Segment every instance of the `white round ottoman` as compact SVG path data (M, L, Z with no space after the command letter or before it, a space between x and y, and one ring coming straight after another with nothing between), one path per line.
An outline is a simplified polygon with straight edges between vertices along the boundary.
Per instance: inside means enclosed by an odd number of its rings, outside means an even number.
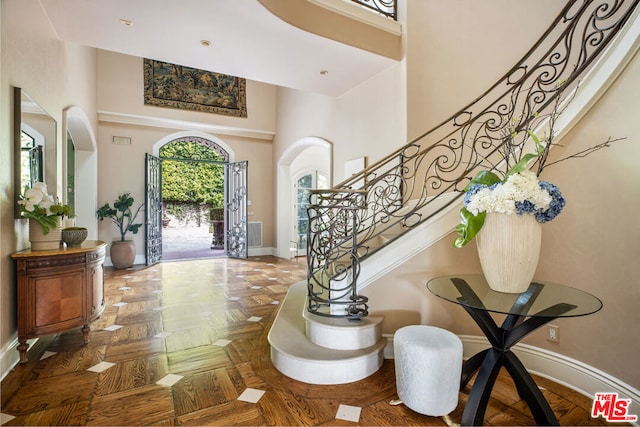
M423 325L413 325L399 328L394 335L394 352L397 394L402 402L411 409L422 414L432 416L442 416L448 414L454 410L458 403L458 395L461 377L463 349L461 340L451 332L440 328Z

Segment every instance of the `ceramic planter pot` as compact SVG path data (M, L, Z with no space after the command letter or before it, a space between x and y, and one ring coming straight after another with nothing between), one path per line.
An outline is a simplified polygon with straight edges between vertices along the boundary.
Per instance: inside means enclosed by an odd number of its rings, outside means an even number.
M62 241L67 244L68 247L80 247L82 243L86 238L88 234L88 230L86 228L78 227L70 227L62 230Z
M113 241L110 248L110 256L112 264L115 268L120 269L128 268L134 265L136 251L135 244L133 240L127 240L123 241Z
M61 240L61 217L59 217L56 227L50 228L48 233L45 234L41 225L35 219L29 219L29 238L31 245L31 250L54 250L59 249Z

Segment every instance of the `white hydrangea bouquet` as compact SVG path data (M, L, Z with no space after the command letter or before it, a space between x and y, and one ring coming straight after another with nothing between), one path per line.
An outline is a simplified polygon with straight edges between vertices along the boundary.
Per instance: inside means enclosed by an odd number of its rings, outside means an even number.
M487 213L499 213L523 215L527 214L534 215L538 223L545 223L554 219L562 210L566 202L557 186L537 178L544 168L571 158L584 157L613 143L626 138L609 138L604 142L550 163L546 163L554 135L553 128L554 123L560 113L556 109L550 116L550 132L548 137L540 138L531 130L527 130L525 138L520 143L508 144L506 160L512 159L523 152L526 144L535 143L535 152L524 154L505 174L503 179L490 170L480 171L465 188L464 206L460 213L461 222L456 228L458 236L453 245L459 248L464 246L474 238L483 226ZM514 130L511 135L511 141L518 135ZM530 170L535 165L537 172Z
M481 212L491 212L522 215L532 213L541 224L552 220L559 214L566 203L559 189L554 185L546 181L539 181L534 171L526 170L508 176L505 182L497 182L489 187L484 184L474 184L470 187L465 196L465 207L472 215L477 215Z
M71 215L71 208L67 205L57 203L53 196L49 194L45 183L41 182L35 182L32 188L26 187L18 202L23 217L34 220L40 224L43 230L44 234L48 234L50 228L55 228L60 217Z

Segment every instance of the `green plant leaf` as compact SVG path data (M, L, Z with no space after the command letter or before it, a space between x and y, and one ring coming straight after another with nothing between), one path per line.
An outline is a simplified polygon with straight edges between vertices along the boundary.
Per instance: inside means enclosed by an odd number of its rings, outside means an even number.
M544 152L545 146L542 140L534 133L530 130L526 130L531 138L532 138L536 145L536 153L529 153L523 156L521 160L516 163L505 175L504 181L506 182L507 178L512 175L523 171L530 168L528 166L531 161L541 156Z
M522 172L528 169L528 165L530 161L540 156L540 154L530 153L524 155L521 160L516 163L505 175L504 183L507 179L511 175Z
M484 170L478 173L469 183L464 189L465 193L472 185L477 184L485 185L490 186L498 182L501 182L501 179L494 173L490 171Z
M137 234L137 233L142 225L143 224L134 224L129 226L128 231L132 232L133 234Z
M114 203L114 208L123 213L130 209L133 204L134 200L130 195L130 193L125 193L121 195L118 198Z
M135 234L139 231L137 230L144 224L133 224L142 206L141 204L134 213L130 210L135 200L130 195L130 193L124 193L119 196L114 203L114 208L110 207L109 203L107 203L98 209L96 212L98 219L102 220L108 218L117 226L121 237L121 241L125 241L126 233L130 231Z
M460 216L461 220L459 225L455 228L458 234L458 238L454 242L454 247L461 248L465 246L468 242L472 240L482 227L486 216L486 212L482 212L477 215L474 215L465 208L463 207L460 212Z

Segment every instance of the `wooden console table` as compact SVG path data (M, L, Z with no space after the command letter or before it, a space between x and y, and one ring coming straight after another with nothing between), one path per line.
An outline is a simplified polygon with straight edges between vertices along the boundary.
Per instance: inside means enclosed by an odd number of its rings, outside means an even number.
M27 363L28 339L62 332L78 327L82 327L84 342L89 343L90 322L98 318L104 310L104 279L103 264L105 257L106 242L100 241L85 241L80 247L60 248L55 250L33 251L29 249L14 253L10 256L16 262L17 292L18 335L19 344L17 348L20 354L20 363Z

